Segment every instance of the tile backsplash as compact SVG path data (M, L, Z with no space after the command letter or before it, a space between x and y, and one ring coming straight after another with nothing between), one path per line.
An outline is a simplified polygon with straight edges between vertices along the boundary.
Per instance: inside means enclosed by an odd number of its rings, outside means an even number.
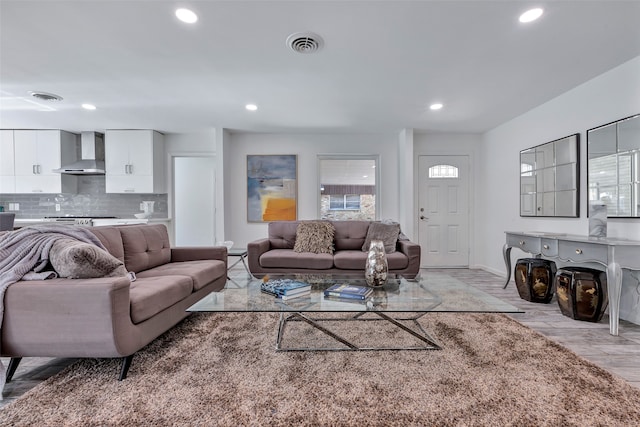
M0 206L4 206L4 211L9 211L9 204L19 203L19 210L15 212L17 219L30 219L48 216L78 215L87 216L115 216L121 218L133 218L133 214L141 212L140 205L141 201L155 201L153 217L162 218L168 217L168 194L105 194L105 175L86 175L78 177L78 194L67 193L61 194L0 194ZM60 210L56 211L56 204L60 205Z

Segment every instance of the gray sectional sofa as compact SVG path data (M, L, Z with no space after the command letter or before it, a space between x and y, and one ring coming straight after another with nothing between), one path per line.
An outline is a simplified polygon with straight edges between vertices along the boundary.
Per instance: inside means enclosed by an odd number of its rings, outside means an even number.
M185 318L189 314L184 310L211 292L220 290L225 286L227 275L227 247L185 247L171 248L166 226L157 224L94 227L90 229L104 245L110 254L124 263L125 269L136 273L136 280L132 281L126 276L83 279L60 278L17 282L7 288L4 300L4 315L1 332L1 355L12 357L7 373L7 382L11 379L22 357L73 357L122 358L120 380L126 377L134 353Z
M294 250L296 243L296 235L300 221L276 221L268 224L268 237L248 243L248 260L250 273L258 278L270 274L364 274L367 252L363 248L372 221L329 221L335 230L332 243L333 249L332 253L299 252ZM390 274L412 279L419 275L421 250L420 246L400 234L395 244L395 251L386 254Z

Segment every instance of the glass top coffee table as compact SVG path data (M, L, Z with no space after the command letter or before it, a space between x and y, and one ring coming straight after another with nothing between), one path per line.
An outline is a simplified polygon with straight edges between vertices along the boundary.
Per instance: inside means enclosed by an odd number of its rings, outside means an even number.
M261 291L261 279L250 278L245 282L228 281L223 291L211 293L189 308L188 312L280 312L280 318L276 341L276 350L283 351L325 350L433 350L441 348L434 338L426 331L418 321L424 314L436 312L481 313L523 313L520 309L443 273L427 273L416 282L402 278L389 279L383 287L374 289L373 294L365 301L344 300L325 297L323 290L337 283L366 286L365 277L330 275L323 276L313 275L271 275L270 279L290 278L312 284L310 294L285 301ZM420 345L366 345L357 344L331 328L331 322L368 321L384 321L414 337ZM302 321L332 338L337 346L283 346L283 338L288 324Z

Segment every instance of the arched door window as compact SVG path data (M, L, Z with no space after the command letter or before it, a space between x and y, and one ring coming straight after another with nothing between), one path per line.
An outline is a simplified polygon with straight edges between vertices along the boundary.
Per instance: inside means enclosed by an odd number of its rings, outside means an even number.
M458 178L458 168L451 165L442 164L438 165L434 165L428 169L429 178Z

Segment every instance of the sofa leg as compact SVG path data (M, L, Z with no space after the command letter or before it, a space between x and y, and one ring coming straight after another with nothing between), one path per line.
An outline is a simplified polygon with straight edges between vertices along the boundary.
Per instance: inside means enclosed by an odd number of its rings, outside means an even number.
M11 358L7 369L6 374L5 382L8 383L10 382L19 364L22 359L22 357L18 357L14 358Z
M133 354L122 358L121 373L120 371L119 381L121 381L125 379L127 375L129 369L133 358Z

